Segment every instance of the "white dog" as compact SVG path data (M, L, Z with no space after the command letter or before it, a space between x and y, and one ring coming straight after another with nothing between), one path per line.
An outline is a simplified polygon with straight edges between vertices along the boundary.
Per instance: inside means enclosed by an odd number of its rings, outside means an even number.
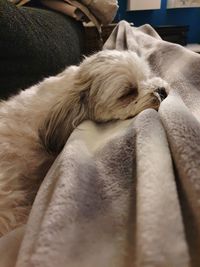
M112 50L100 52L86 59L78 66L73 66L68 68L63 72L55 77L51 77L11 98L7 101L0 102L0 235L5 233L25 222L36 193L46 173L57 155L61 150L73 129L84 120L88 119L98 122L104 122L119 119L126 119L134 116L146 108L151 108L158 109L161 99L167 95L164 89L167 86L165 82L159 78L152 78L150 70L146 62L132 51L119 51Z

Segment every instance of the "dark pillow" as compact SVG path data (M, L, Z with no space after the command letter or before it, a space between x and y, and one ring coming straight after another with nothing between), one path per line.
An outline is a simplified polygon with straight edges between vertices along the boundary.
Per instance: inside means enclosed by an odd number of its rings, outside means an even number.
M21 89L24 89L36 83L45 77L59 73L61 71L67 66L78 63L81 57L84 41L84 32L82 24L67 16L56 12L39 8L27 7L18 8L6 0L0 0L0 98L6 98Z

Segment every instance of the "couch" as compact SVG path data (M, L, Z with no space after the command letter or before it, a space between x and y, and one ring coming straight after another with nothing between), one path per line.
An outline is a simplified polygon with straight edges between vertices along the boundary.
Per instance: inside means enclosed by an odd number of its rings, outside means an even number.
M17 7L6 0L0 0L0 86L0 98L5 99L12 95L17 93L20 89L25 89L43 79L44 77L57 74L67 66L78 63L80 61L84 46L84 29L82 23L60 13L44 8L34 1L34 6Z

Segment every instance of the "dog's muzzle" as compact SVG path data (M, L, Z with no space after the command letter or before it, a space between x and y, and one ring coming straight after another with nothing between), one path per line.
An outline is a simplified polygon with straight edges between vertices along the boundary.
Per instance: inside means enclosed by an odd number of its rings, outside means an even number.
M157 88L154 92L154 94L159 100L161 102L167 97L167 93L165 88L163 87L159 87L161 88Z

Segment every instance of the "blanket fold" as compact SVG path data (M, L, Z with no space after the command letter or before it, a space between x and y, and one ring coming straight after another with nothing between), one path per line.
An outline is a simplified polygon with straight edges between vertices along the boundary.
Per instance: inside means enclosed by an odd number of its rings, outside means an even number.
M1 257L5 243L0 238L0 267L56 267L200 267L200 126L199 122L200 106L200 77L199 72L200 56L180 46L163 41L149 25L137 28L131 26L122 20L117 26L105 44L103 49L131 49L146 60L155 75L164 78L170 85L171 89L169 95L161 104L159 111L147 109L131 120L121 121L104 124L96 124L90 121L84 122L75 129L66 144L62 152L54 163L45 178L36 197L25 231L21 234L15 247L17 258L13 261L13 265L4 261L1 266ZM14 242L12 237L9 242Z
M158 114L154 111L143 111L138 117L136 122L137 132L136 142L137 154L137 240L137 260L138 266L164 266L168 267L189 266L188 248L186 244L183 224L174 176L173 168L168 145L166 135Z

